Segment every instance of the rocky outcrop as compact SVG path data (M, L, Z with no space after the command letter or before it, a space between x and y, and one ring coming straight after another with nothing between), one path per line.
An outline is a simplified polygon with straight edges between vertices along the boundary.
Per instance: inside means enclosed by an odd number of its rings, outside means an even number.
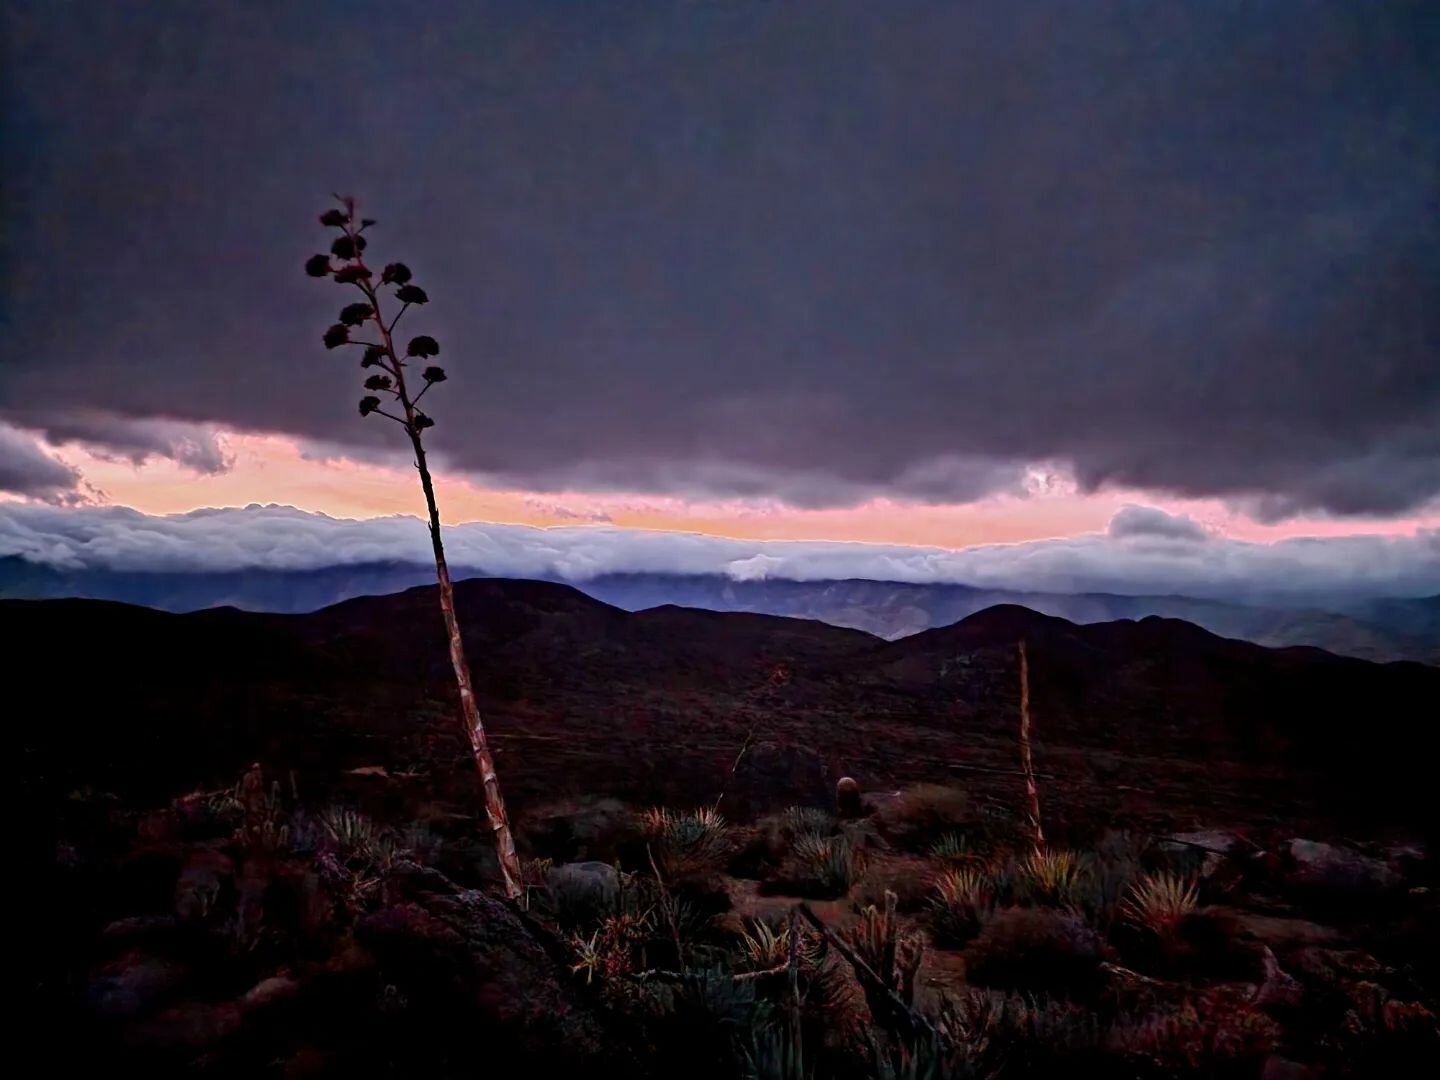
M1384 860L1368 856L1347 847L1297 838L1289 842L1288 853L1291 863L1288 879L1292 885L1303 888L1339 892L1380 893L1400 885L1400 875Z

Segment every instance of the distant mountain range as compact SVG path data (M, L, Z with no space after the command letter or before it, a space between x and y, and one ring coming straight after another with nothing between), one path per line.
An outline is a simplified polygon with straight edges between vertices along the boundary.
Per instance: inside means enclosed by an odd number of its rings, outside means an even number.
M586 792L665 803L715 797L749 738L791 748L770 764L801 757L878 790L963 774L972 795L1013 807L1019 641L1026 641L1048 816L1103 815L1144 804L1172 821L1270 819L1282 807L1292 829L1302 802L1319 814L1404 819L1427 801L1432 727L1418 703L1440 698L1440 669L1413 663L1377 664L1310 649L1273 649L1222 638L1182 621L1156 618L1081 625L1005 604L895 642L810 620L665 606L629 613L555 583L491 579L457 583L456 605L480 700L511 798L519 808ZM473 800L473 775L455 718L453 681L434 586L387 596L356 598L308 615L249 613L226 607L180 615L93 600L0 601L0 626L12 671L44 693L10 725L11 753L53 798L79 787L162 801L197 786L230 782L255 760L313 792L349 782L350 770L378 766L415 778L414 797Z
M808 618L894 640L953 623L994 605L1011 604L1083 624L1158 616L1189 621L1216 634L1273 647L1314 646L1339 654L1383 661L1406 659L1440 665L1440 595L1409 599L1374 599L1327 610L1246 605L1182 596L1128 596L1098 593L1070 594L983 589L959 584L919 584L855 579L819 581L737 580L721 575L655 574L606 575L569 584L615 607L635 611L665 605ZM297 571L256 570L203 573L61 571L12 557L0 559L0 598L38 599L76 597L122 601L179 613L226 605L261 612L304 613L358 596L386 594L433 581L433 569L426 565L382 562ZM456 568L456 577L487 576L480 570Z

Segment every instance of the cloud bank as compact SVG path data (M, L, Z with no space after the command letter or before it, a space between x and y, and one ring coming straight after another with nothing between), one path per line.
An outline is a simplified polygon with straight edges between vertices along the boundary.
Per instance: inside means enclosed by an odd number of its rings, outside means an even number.
M1423 529L1410 536L1357 536L1250 543L1209 535L1189 521L1150 507L1128 507L1117 514L1108 533L954 550L855 543L735 540L697 534L634 530L602 525L545 528L485 523L448 526L445 538L451 564L460 570L512 577L548 577L580 582L610 573L723 574L739 580L762 578L809 580L861 578L919 583L952 582L992 588L1061 592L1109 592L1134 595L1175 593L1216 599L1306 602L1377 596L1413 596L1440 593L1440 529ZM187 573L259 569L297 571L380 562L426 563L430 557L426 527L415 517L345 520L279 506L202 510L160 518L113 506L63 510L38 505L0 504L0 557L11 556L60 570L97 570Z
M658 0L641 5L431 0L423 19L382 0L260 5L153 0L140 14L123 4L8 4L11 71L0 122L8 219L0 419L127 455L166 454L200 469L224 467L215 446L162 425L216 423L373 453L396 433L354 415L361 374L353 356L325 352L318 338L342 302L340 289L302 277L302 260L326 241L314 217L336 186L355 191L379 220L374 253L409 262L435 302L405 319L441 340L450 381L433 396L434 448L489 487L779 498L803 507L847 505L877 496L955 503L1014 488L1023 462L1059 462L1086 490L1111 487L1238 500L1265 521L1312 513L1402 516L1440 497L1440 127L1439 21L1424 2L1164 3L981 0L963 4ZM11 491L65 483L34 460L7 475ZM358 103L355 80L385 86L376 103Z

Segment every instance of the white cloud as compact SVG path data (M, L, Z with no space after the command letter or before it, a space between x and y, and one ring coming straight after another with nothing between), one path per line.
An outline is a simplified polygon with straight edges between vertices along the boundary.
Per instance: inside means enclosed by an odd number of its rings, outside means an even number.
M1110 533L954 550L845 542L736 540L691 533L635 530L597 524L549 528L487 523L448 526L444 532L451 564L458 569L515 577L559 577L579 582L606 573L647 572L727 575L740 579L814 580L860 578L1060 592L1171 593L1231 599L1314 599L1351 596L1422 595L1440 592L1440 529L1420 529L1407 536L1360 535L1253 543L1211 535L1203 542L1133 529L1142 508L1128 508ZM0 554L68 570L192 572L252 569L303 570L386 561L425 563L430 557L427 529L415 517L342 520L283 506L199 510L172 516L150 516L119 507L58 508L31 504L0 504Z

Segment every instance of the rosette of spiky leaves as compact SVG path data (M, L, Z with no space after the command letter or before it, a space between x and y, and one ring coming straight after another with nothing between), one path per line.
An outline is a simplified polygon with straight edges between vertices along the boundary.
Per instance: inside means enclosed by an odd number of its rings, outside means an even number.
M1145 873L1132 884L1120 907L1122 918L1163 938L1171 937L1185 918L1195 911L1198 901L1197 885L1193 880L1172 872Z
M795 875L805 885L806 891L820 897L843 896L860 876L862 868L861 858L849 836L844 834L825 836L805 832L796 838L792 851L797 871Z
M796 837L807 834L822 836L829 835L835 831L835 820L826 810L812 807L790 806L782 814L781 819L782 825L791 836Z
M656 865L668 879L700 875L716 869L728 855L730 846L729 827L722 815L710 808L702 808L688 813L677 813L658 807L647 810L641 821Z
M937 940L946 945L961 945L970 940L979 930L992 904L989 884L985 876L971 867L947 870L937 878L929 903L932 921Z
M749 919L740 932L740 941L745 960L752 970L768 970L785 963L789 955L790 927L783 925L776 926L759 919Z
M955 864L966 861L970 856L967 839L961 834L951 831L943 834L930 846L928 854L933 859L942 863Z
M1086 870L1071 851L1044 849L1032 853L1021 863L1022 887L1026 898L1033 903L1064 908L1076 902Z

